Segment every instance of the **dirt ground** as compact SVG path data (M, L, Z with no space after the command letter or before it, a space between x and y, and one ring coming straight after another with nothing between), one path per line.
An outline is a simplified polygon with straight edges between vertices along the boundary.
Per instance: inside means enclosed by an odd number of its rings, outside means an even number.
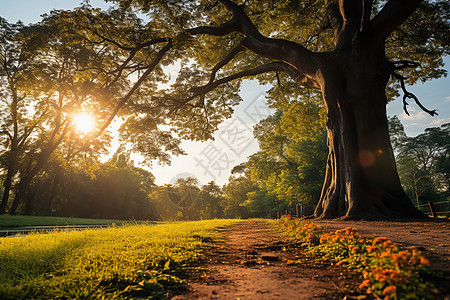
M207 254L207 258L202 267L209 269L210 273L201 275L197 272L189 278L189 290L183 292L179 291L171 295L171 299L262 299L354 299L362 294L357 288L363 277L327 263L321 263L305 256L293 245L286 245L272 232L268 230L264 221L251 220L240 223L224 230L224 240L215 244ZM418 246L432 259L432 263L437 267L448 271L449 261L450 223L427 223L366 222L362 221L354 222L319 221L326 225L329 230L334 230L347 227L355 227L365 237L384 236L401 243Z

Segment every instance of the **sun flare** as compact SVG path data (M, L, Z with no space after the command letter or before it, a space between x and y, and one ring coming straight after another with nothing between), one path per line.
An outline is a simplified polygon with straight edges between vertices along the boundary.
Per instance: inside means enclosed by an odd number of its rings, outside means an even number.
M95 121L93 117L89 114L85 112L79 112L81 113L74 114L73 119L74 124L77 131L83 134L86 134L92 132L95 128Z

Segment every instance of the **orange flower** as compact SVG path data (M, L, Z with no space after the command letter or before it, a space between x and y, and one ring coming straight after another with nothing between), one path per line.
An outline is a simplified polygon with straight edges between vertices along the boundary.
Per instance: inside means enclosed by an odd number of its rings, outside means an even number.
M373 240L373 245L377 244L378 243L382 243L388 240L386 237L378 237Z
M408 251L400 251L397 255L393 254L391 256L396 264L406 264L409 262L411 255Z
M386 241L382 244L386 247L394 244L393 243L391 240L388 240Z
M362 289L366 287L370 286L370 279L367 279L363 281L359 286L360 289Z
M382 252L380 256L379 255L380 258L389 257L390 256L388 252Z
M368 248L367 246L367 251L368 253L372 253L376 248L377 247L370 246Z
M350 250L354 253L355 253L359 250L361 249L357 246L355 247L352 248L354 249Z
M430 261L427 259L423 257L420 257L420 263L423 265L430 265Z
M390 285L392 286L388 286L385 288L384 289L382 294L385 295L392 294L396 293L397 289L397 288L398 287L394 286Z

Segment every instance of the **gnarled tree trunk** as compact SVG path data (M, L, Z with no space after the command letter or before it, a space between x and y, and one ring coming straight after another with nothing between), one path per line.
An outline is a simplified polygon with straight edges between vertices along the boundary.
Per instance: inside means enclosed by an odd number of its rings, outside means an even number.
M387 100L385 94L385 88L391 73L390 64L384 56L383 51L378 55L379 59L374 59L374 54L372 50L353 50L346 53L330 55L330 63L323 67L322 91L327 110L327 125L329 153L327 163L326 175L321 197L315 211L315 217L330 218L342 217L350 219L355 218L420 218L425 216L414 207L402 188L396 168L394 156L389 137L386 110Z

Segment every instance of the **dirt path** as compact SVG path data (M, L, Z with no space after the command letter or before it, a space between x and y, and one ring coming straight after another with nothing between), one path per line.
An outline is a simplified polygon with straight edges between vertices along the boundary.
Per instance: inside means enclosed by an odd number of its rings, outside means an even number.
M347 294L352 294L361 281L360 277L335 267L318 263L312 259L300 255L288 245L284 245L275 235L268 231L264 221L246 221L233 226L225 231L225 241L207 253L208 261L202 266L215 271L202 277L194 275L189 281L190 290L180 295L174 296L172 299L294 299L341 299Z

